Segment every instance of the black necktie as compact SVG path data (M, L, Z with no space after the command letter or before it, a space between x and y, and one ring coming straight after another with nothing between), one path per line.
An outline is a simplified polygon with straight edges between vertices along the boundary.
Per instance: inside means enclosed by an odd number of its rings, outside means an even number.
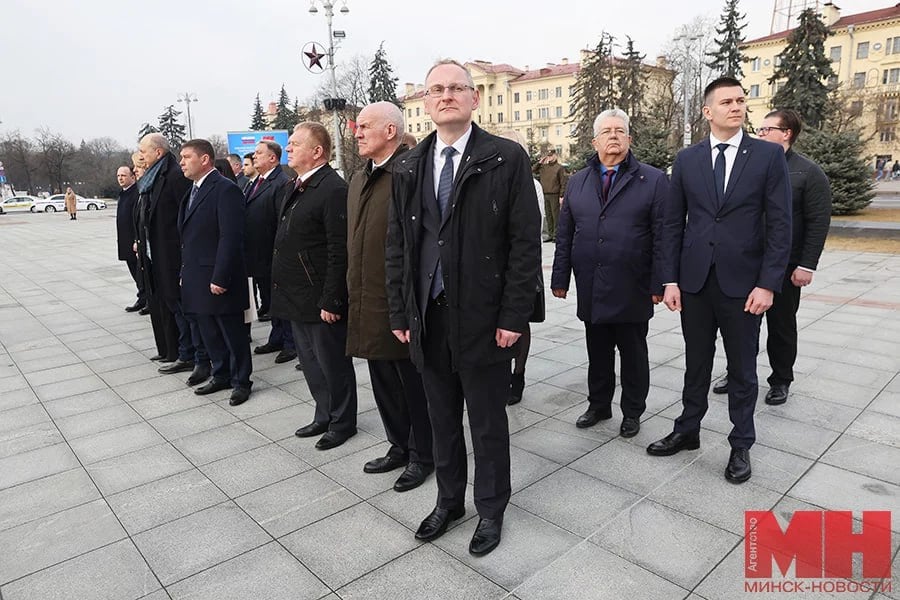
M437 196L438 205L442 219L446 214L447 208L452 190L453 182L453 163L452 159L456 152L455 148L448 146L442 150L442 155L446 158L439 177ZM444 290L443 283L441 261L438 259L431 290L431 297L436 298Z
M725 143L716 144L716 147L719 151L714 164L714 177L716 189L716 195L718 203L721 204L724 198L725 188L725 183L726 161L724 152L730 145Z
M614 176L616 172L614 169L609 169L603 173L602 190L601 199L603 207L608 202L611 185Z

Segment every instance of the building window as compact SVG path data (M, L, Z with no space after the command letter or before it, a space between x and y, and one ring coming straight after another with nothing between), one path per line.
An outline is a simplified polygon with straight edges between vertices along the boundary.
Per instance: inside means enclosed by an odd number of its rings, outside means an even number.
M834 46L830 48L830 58L831 62L840 62L841 58L841 54L842 48L841 46Z
M432 129L432 122L428 121L425 125L426 125L425 127L426 131L431 131Z
M563 109L561 106L557 106L556 108L555 106L555 117L560 119L563 115Z
M900 36L896 37L888 38L885 48L885 54L900 54Z
M893 68L889 70L885 69L883 72L882 84L894 84L900 82L900 68Z
M547 107L542 107L544 108L539 108L539 118L542 119L549 119L549 108Z
M558 98L562 98L562 88L561 86L557 86L555 89L555 97Z
M520 119L520 111L514 111L514 121L519 121Z
M420 116L420 107L416 107L416 115L417 117Z
M531 102L532 100L532 91L528 90L530 91L526 91L526 102Z
M539 90L538 97L539 100L547 100L549 97L549 89L547 88L543 88Z
M561 137L562 135L562 127L560 126L556 126L555 130L555 134L557 137Z
M409 133L412 133L413 131L413 125L409 123L408 128Z
M529 110L526 110L526 120L531 121L532 119L533 112L531 109L527 109Z
M866 76L865 72L859 72L854 74L852 86L855 89L860 89L865 87L866 80Z
M863 59L868 58L869 48L869 42L861 42L857 44L857 48L856 59Z
M417 132L421 132L421 123L417 123L416 126L416 130Z
M849 114L853 117L857 117L861 116L863 109L863 103L861 100L857 100L851 102L849 109Z
M779 67L782 63L782 58L780 54L775 56L774 61L774 67Z
M548 128L546 127L539 127L538 130L539 136L541 140L546 140L548 136Z
M570 87L569 85L569 96L571 97L575 95L576 87L575 85L571 85Z
M576 106L574 103L569 105L569 116L574 116L576 112Z
M499 106L503 104L503 95L498 95L497 98L497 105Z
M408 117L412 117L412 109L410 109L412 108L408 109Z
M886 100L882 108L882 119L885 121L898 121L898 100L894 98Z
M751 98L755 98L759 97L759 91L760 87L759 84L755 84L750 86L749 93L749 97Z
M884 127L879 132L879 138L881 142L893 142L896 140L895 127Z
M487 98L488 102L488 106L492 106L492 96L488 95Z
M562 145L556 145L555 149L556 147L557 154L561 156L562 154Z
M520 101L520 96L519 92L515 92L514 95L514 103L519 103Z
M503 113L498 113L498 123L502 123L504 121L503 117Z
M492 123L493 121L493 113L489 113L489 123Z
M574 137L576 135L577 131L577 125L575 124L570 124L569 131L569 135L570 137Z
M839 83L839 80L837 75L830 75L827 80L826 84L829 89L833 89L837 87Z
M757 57L751 60L751 69L754 73L755 72L759 71L761 67L761 58Z

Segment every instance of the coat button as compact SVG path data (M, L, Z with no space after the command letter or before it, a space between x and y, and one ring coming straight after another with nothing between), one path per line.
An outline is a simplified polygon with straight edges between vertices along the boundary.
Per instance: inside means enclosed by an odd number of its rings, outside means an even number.
M721 218L717 217L716 219L715 217L715 222L721 222Z
M445 243L444 240L439 240L438 243L439 246L444 246Z
M416 220L416 216L414 214L412 217L411 215L411 220L414 221Z
M602 244L604 240L601 237L598 241L598 244Z

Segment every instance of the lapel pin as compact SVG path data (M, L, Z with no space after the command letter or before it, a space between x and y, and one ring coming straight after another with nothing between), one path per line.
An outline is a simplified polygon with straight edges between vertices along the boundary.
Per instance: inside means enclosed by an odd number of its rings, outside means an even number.
M745 154L747 153L747 151L745 148L742 153Z

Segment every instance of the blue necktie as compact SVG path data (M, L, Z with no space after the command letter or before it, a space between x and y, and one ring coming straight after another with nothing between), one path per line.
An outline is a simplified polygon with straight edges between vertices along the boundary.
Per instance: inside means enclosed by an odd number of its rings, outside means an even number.
M609 169L603 173L602 189L601 202L601 206L605 206L608 201L611 187L612 180L616 173L615 169Z
M456 149L451 146L447 146L442 151L445 160L440 174L437 195L437 200L442 222L447 210L453 185L453 163L452 158L456 153ZM441 261L438 259L436 269L432 283L431 297L436 298L444 289L443 285Z
M724 198L725 190L725 181L726 161L724 152L730 145L725 143L716 144L716 147L719 151L714 164L714 175L716 190L716 195L719 206L720 206Z
M188 210L192 208L194 200L199 189L196 185L192 185L189 197Z

